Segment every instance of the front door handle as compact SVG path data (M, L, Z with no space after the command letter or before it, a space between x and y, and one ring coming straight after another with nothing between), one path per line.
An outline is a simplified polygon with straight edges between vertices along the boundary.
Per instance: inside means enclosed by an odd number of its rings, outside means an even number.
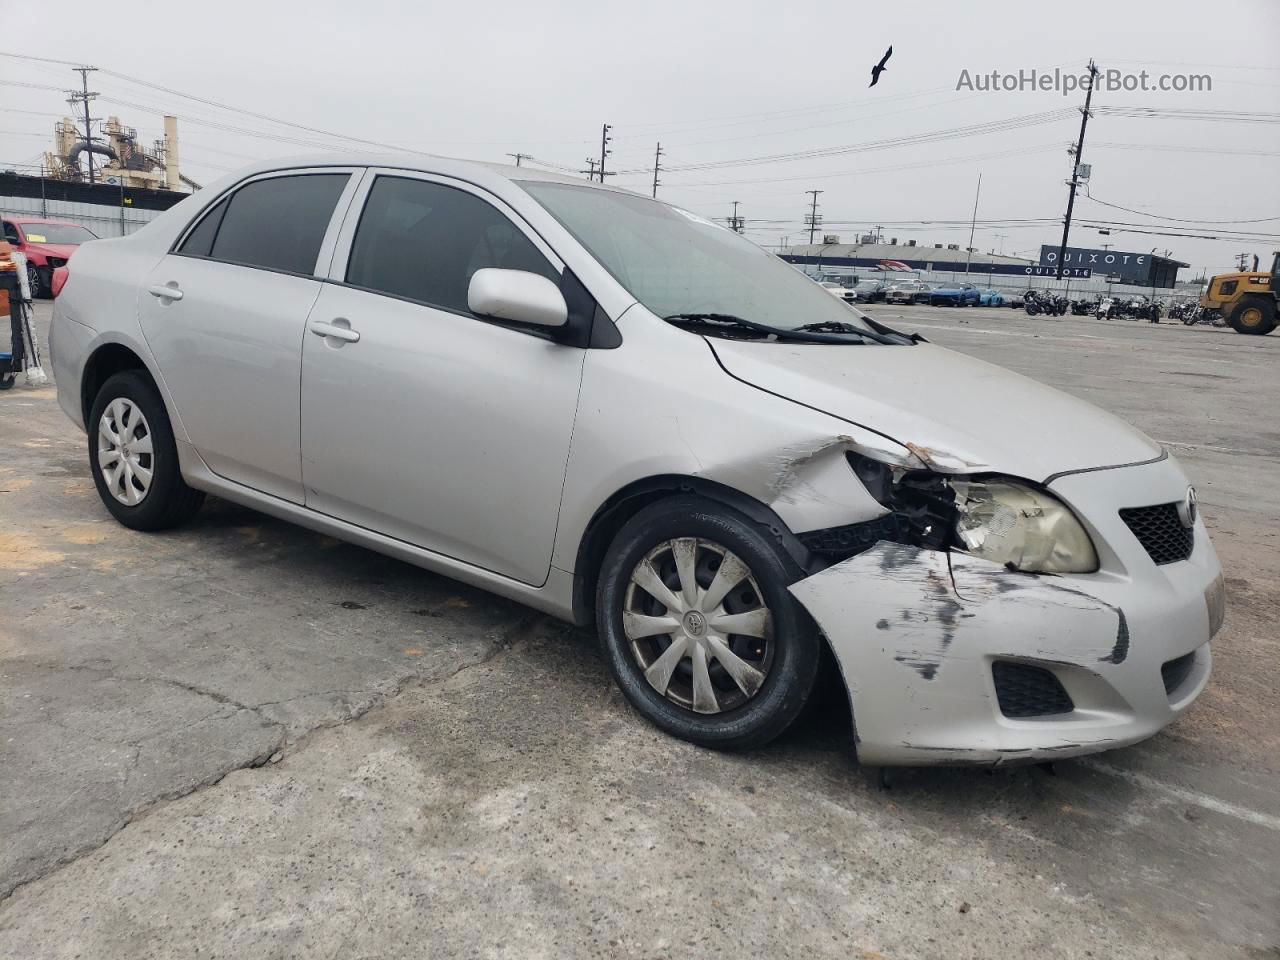
M315 321L310 326L311 332L318 336L340 340L349 343L354 343L360 341L360 334L350 328L346 320L337 320L332 323L321 321Z
M153 284L147 287L147 292L153 296L163 300L177 301L182 299L184 294L175 281L170 281L166 284Z

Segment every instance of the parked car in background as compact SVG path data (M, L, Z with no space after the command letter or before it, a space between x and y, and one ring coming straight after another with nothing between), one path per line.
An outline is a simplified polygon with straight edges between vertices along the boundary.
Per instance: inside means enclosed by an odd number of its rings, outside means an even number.
M1003 306L1004 302L1003 294L999 290L989 289L979 290L979 305L998 307Z
M889 284L882 280L864 279L859 281L854 285L853 291L857 302L869 303L883 301Z
M97 239L97 235L80 225L64 221L16 216L6 216L3 220L4 239L16 250L24 254L27 260L27 269L32 297L50 296L53 270L65 265L80 244Z
M961 283L935 287L930 291L928 303L934 306L968 306L978 304L980 296L978 290L973 284Z
M1013 308L1022 308L1025 302L1023 294L1015 293L1006 296L1004 305Z
M85 245L54 302L50 341L59 405L86 436L87 465L105 509L125 527L150 532L189 521L207 493L416 564L596 630L602 659L635 710L671 735L717 749L756 747L783 733L802 712L824 672L848 691L863 764L991 764L1053 760L1127 745L1151 736L1183 712L1206 685L1224 601L1222 572L1184 472L1157 442L1086 402L990 364L895 331L842 303L736 232L648 197L550 172L422 156L345 154L262 162L204 187L130 236ZM146 556L145 537L120 538L122 556ZM350 570L336 558L325 571L338 584Z
M902 280L890 284L885 293L885 300L889 303L912 304L925 302L931 289L930 284L917 280Z

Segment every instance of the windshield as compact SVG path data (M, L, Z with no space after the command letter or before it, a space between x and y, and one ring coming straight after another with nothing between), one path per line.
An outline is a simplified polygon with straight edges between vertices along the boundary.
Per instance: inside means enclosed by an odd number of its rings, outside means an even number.
M870 331L861 314L788 264L735 233L694 214L645 197L551 182L523 181L519 184L558 220L639 302L659 317L699 314L728 315L786 330L816 323L842 323Z
M95 234L83 227L77 225L50 223L22 223L22 230L27 242L34 243L67 244L80 244L97 238Z

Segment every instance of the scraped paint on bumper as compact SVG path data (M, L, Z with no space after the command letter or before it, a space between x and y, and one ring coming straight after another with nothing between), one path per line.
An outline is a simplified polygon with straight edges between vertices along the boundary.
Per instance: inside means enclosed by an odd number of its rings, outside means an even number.
M1096 752L1134 743L1153 735L1183 712L1203 689L1210 673L1209 639L1221 620L1222 571L1202 523L1197 520L1191 558L1157 567L1119 519L1118 508L1175 501L1186 494L1186 480L1176 463L1166 462L1062 478L1052 487L1088 525L1102 556L1102 568L1095 574L1060 576L1022 574L968 555L884 543L793 585L791 591L815 619L831 643L850 692L860 761L881 765L994 764L1046 760ZM1047 716L1016 718L1002 713L991 668L998 660L1050 670L1068 694L1075 709ZM1193 655L1185 675L1167 692L1161 666L1186 655Z

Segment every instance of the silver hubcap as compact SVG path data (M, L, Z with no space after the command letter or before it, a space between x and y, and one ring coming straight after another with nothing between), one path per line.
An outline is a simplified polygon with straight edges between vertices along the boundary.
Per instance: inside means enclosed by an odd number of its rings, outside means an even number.
M114 498L123 504L134 506L141 502L147 494L153 477L154 461L152 435L148 424L140 409L129 399L117 398L106 407L98 426L98 465L107 487Z
M733 709L757 695L773 662L772 618L749 568L733 553L713 542L695 538L680 538L664 542L651 550L632 572L624 600L623 629L636 660L650 685L668 700L699 713L714 714Z

